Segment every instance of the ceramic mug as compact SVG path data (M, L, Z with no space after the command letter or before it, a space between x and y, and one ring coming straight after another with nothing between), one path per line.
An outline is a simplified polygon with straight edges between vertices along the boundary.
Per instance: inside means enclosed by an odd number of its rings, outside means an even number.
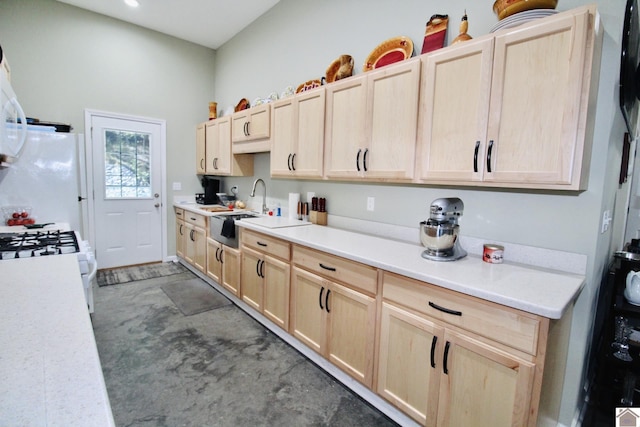
M635 271L631 270L627 275L626 282L625 296L628 301L632 304L636 305L640 305L640 271Z

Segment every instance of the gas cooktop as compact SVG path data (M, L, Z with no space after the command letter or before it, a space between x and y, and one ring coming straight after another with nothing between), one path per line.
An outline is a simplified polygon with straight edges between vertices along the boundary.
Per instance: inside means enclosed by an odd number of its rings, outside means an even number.
M75 253L79 252L79 246L77 237L75 232L71 231L56 231L29 232L15 233L0 233L0 259L22 258L53 255L62 254Z

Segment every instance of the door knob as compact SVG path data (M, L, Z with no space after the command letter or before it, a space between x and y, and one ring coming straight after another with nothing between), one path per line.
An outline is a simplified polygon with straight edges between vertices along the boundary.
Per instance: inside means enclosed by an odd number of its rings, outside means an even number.
M157 203L154 205L156 208L160 207L160 205L161 204Z

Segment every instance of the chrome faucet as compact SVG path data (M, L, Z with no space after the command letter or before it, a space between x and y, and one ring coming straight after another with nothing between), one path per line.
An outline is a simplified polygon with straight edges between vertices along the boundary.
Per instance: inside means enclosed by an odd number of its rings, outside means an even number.
M250 196L251 197L255 197L255 192L257 184L260 182L262 183L264 190L263 197L262 210L262 214L267 214L268 210L266 203L266 186L265 182L261 179L259 178L254 181L252 190Z

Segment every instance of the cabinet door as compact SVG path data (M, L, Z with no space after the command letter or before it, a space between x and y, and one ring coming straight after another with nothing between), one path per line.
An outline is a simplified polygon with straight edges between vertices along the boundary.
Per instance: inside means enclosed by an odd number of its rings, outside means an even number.
M328 282L317 276L293 266L291 287L292 285L291 298L291 318L290 333L310 348L322 355L326 346L326 312L324 308L327 290L329 286Z
M519 426L526 425L529 410L535 365L462 334L446 329L441 379L440 384L438 416L438 426L456 426L471 425L480 427Z
M206 146L205 153L205 172L208 174L218 174L217 165L220 161L219 142L218 125L217 120L213 120L205 124L205 148Z
M185 222L181 220L176 220L176 255L180 257L185 257L185 246L187 231L185 226Z
M216 163L217 173L221 175L229 175L233 173L232 168L232 157L231 128L230 117L219 119L217 119L218 135L218 156L219 158Z
M249 109L249 123L247 127L247 136L249 140L263 139L270 137L270 107L268 104L256 107Z
M247 129L249 124L249 114L247 109L243 111L234 113L231 117L232 125L232 142L246 141L248 138L248 133Z
M223 245L222 248L222 282L220 282L224 287L235 295L240 296L241 255L240 250Z
M194 264L194 260L196 256L196 243L194 239L194 233L193 231L195 227L194 225L186 222L184 224L185 235L184 246L184 256L186 261L193 265Z
M206 160L205 156L206 150L205 143L206 145L206 137L205 124L203 123L196 126L196 174L204 174L205 172Z
M578 141L581 98L584 72L589 13L585 11L579 15L565 14L519 31L496 36L494 68L492 82L485 178L486 181L546 184L571 184L575 158L580 160L576 167L581 166L583 141Z
M241 290L242 300L258 311L262 311L263 299L263 275L264 271L262 254L243 246L241 253Z
M222 245L218 242L210 238L207 238L207 264L206 262L207 269L206 274L219 284L222 283Z
M493 37L484 37L461 43L454 49L444 49L422 57L423 66L421 71L420 108L417 155L418 178L422 180L437 181L466 181L481 180L485 164L483 160L485 152L493 55Z
M362 167L367 178L375 178L389 180L411 180L414 176L414 172L418 110L418 102L420 71L420 59L414 59L373 72L368 74L367 88L368 92L367 100L368 108L367 127L368 145L365 149L362 159Z
M292 160L292 166L295 176L307 178L321 178L323 173L324 134L325 120L325 92L324 87L301 94L296 97L297 107L297 112L295 126L297 134L296 137L297 143Z
M325 310L328 314L328 334L327 357L331 362L368 387L372 386L376 312L376 303L374 298L335 283L332 283L329 289L330 293L325 299Z
M386 399L422 425L429 426L436 426L439 383L441 370L444 329L429 321L383 301L382 307L379 351L377 393Z
M270 162L271 176L289 177L293 174L293 170L291 166L291 160L296 150L297 143L296 138L297 134L295 130L295 104L294 97L290 97L273 103L272 119L273 127L272 149L270 157Z
M263 314L283 329L288 330L289 322L289 302L290 280L290 265L273 257L264 256L264 287Z
M206 239L207 239L205 230L199 227L194 227L190 234L190 240L192 240L194 244L194 251L193 264L196 268L204 273L206 271L207 251L207 244Z
M325 132L325 176L329 178L355 178L360 176L364 173L362 164L366 140L365 128L366 116L366 75L342 80L327 86L326 91L327 114Z
M206 235L203 229L187 222L185 222L186 237L185 242L185 260L201 271L205 273L206 259Z

